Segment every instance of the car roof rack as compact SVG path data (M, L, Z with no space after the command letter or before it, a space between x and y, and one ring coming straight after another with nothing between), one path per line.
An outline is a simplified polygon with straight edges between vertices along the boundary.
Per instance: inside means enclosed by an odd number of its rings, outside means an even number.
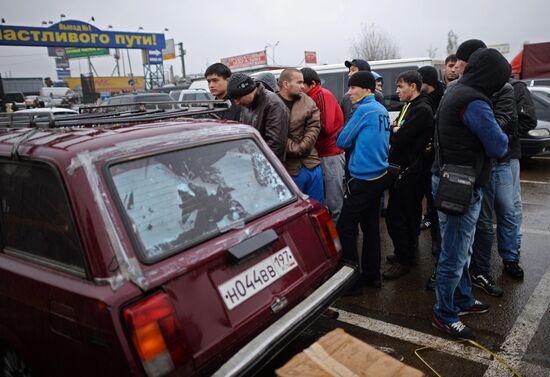
M169 102L143 102L121 105L95 106L88 106L79 109L80 113L72 115L36 114L23 113L17 114L17 112L0 114L0 128L45 128L94 126L103 126L145 122L184 117L198 117L205 116L220 120L219 113L226 111L231 105L229 101L221 100L209 100L195 101ZM170 104L170 109L162 109L157 105ZM111 107L116 111L107 111Z

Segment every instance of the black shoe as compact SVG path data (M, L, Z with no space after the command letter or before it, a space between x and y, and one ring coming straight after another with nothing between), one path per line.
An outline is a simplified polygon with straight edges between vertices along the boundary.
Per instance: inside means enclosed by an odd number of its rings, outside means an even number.
M504 261L503 263L504 267L504 271L513 278L515 279L522 280L524 277L524 272L522 268L519 264L518 262L510 262Z
M426 289L431 291L435 291L435 287L436 281L435 283L436 275L436 271L434 271L430 278L428 280L426 284Z
M449 335L453 338L462 339L470 339L474 340L475 337L471 329L469 328L460 320L452 323L447 323L441 320L434 315L433 314L432 324L434 327L444 332Z
M391 255L386 256L386 261L391 264L396 263L398 260L397 256L395 254L391 254Z
M375 288L381 288L382 284L380 279L368 279L370 280L365 280L364 283L365 286Z
M481 289L490 295L499 297L503 295L503 291L494 281L490 275L486 274L481 274L475 275L471 274L470 276L473 285Z
M475 300L474 304L469 308L461 310L458 315L461 316L461 315L474 314L479 314L488 312L490 306L489 304L485 304L477 300Z
M389 280L397 279L398 278L410 272L410 268L399 263L394 263L390 268L382 274L383 278Z

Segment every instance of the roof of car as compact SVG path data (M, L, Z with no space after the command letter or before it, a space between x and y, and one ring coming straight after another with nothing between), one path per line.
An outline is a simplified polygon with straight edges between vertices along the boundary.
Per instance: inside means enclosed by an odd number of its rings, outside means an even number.
M72 113L77 114L78 112L74 110L66 108L58 107L46 107L44 108L39 108L27 109L16 111L16 113L23 113L27 114L32 113L32 114L49 113L58 113L62 112L67 113Z
M107 159L142 153L154 150L161 150L172 147L176 148L228 137L233 137L237 135L250 136L256 132L252 127L213 119L201 119L184 118L172 120L140 124L122 125L111 127L68 127L48 129L26 128L10 128L0 129L0 157L10 157L15 144L20 142L18 149L18 155L27 158L54 161L63 169L69 164L71 159L77 155L82 153L93 156L98 159Z

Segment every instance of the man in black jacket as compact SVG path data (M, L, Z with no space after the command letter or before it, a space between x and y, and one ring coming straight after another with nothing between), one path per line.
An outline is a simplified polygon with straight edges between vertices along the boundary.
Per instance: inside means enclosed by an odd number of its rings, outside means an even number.
M229 99L228 92L228 81L232 73L230 69L225 65L221 63L214 63L208 67L205 73L205 77L208 83L209 90L213 96L217 99L225 100L230 102L230 107L228 110L218 113L222 119L228 120L239 121L240 115L241 107L233 101Z
M228 94L230 98L234 100L236 104L242 106L241 115L239 120L241 123L250 125L257 129L267 144L281 162L284 162L285 158L289 126L289 112L287 107L278 95L268 90L260 83L255 83L251 77L243 73L234 73L231 77L228 84Z
M401 101L406 102L397 119L392 126L391 131L389 162L401 166L400 173L395 185L391 187L386 216L386 222L389 234L393 242L395 257L389 259L393 264L390 269L383 273L383 279L395 279L409 272L409 266L415 263L415 258L422 208L421 204L423 193L422 156L433 134L433 110L432 98L426 93L419 93L422 86L422 76L416 71L407 71L400 74L397 79L397 93Z

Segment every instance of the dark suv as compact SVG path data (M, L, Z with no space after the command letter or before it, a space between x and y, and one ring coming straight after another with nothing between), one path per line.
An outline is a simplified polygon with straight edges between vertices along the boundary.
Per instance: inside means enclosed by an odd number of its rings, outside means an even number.
M317 202L303 195L255 130L247 126L213 120L157 117L157 121L108 120L99 117L96 126L90 117L48 121L46 129L0 126L0 375L45 376L129 376L236 375L252 372L320 314L354 279L356 269L340 264L341 247L329 213Z

